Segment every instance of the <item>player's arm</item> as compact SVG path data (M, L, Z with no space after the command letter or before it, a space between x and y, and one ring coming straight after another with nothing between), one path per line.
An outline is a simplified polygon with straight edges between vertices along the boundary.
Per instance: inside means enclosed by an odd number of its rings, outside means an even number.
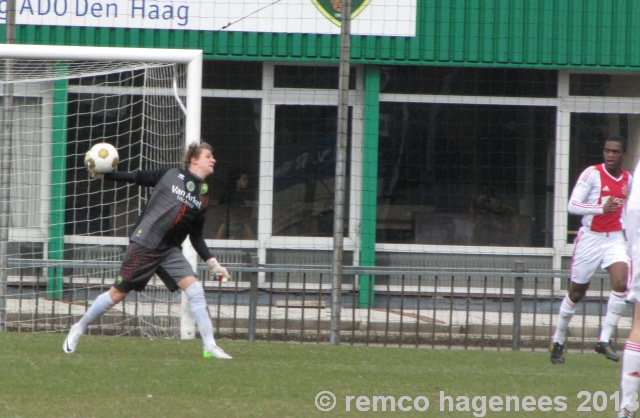
M631 194L631 193L633 186L633 176L630 172L628 179L628 185L627 183L628 192L627 196L622 202L622 203L624 207L623 209L626 208L627 203Z
M194 221L190 228L189 237L191 243L195 250L202 259L205 260L211 275L219 280L226 282L230 277L227 269L220 265L216 258L212 256L206 244L202 233L204 225L205 216L201 213Z
M194 220L189 229L189 238L193 247L199 256L205 261L212 257L213 257L206 244L203 235L204 222L205 218L203 214L199 214Z
M167 168L162 170L138 170L131 172L124 172L116 171L104 174L103 175L103 179L112 181L132 183L137 185L149 187L154 187L167 171Z
M597 187L597 177L599 174L597 170L587 169L580 176L572 192L568 205L568 213L576 215L598 215L604 213L604 205L597 203L587 203L587 199L593 188Z

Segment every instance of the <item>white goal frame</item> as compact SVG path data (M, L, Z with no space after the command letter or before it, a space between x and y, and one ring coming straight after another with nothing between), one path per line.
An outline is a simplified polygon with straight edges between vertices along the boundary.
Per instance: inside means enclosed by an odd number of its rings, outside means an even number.
M186 96L186 102L183 106L178 96L177 86L173 85L175 94L185 114L185 149L190 144L200 142L201 120L202 75L203 55L202 50L147 48L69 46L45 45L3 44L0 47L0 59L7 60L15 59L32 60L108 61L121 62L147 62L163 64L183 64L186 69L186 84L182 95ZM180 335L182 339L190 339L195 338L195 323L190 313L188 300L182 291L180 326ZM0 331L2 331L3 316L5 309L2 302L5 295L7 266L6 253L0 255L6 261L0 261ZM197 255L187 239L183 251L197 273L198 262ZM26 80L8 81L0 80L0 86L7 84L34 81ZM9 226L8 219L0 219L0 226ZM8 241L8 235L4 237L0 236L0 240ZM8 212L0 216L8 216Z
M74 46L27 45L9 44L1 44L0 49L0 59L32 59L55 60L100 61L110 60L115 61L171 63L185 64L187 68L186 87L187 98L186 131L187 145L192 142L198 142L200 137L201 103L202 69L202 50L135 48L96 47Z

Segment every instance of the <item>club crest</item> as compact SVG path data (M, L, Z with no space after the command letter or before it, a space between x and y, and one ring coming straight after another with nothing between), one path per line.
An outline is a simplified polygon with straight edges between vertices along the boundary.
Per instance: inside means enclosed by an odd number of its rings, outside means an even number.
M312 0L313 3L320 12L328 19L337 26L341 26L342 19L341 0ZM372 0L351 0L351 19L355 18Z

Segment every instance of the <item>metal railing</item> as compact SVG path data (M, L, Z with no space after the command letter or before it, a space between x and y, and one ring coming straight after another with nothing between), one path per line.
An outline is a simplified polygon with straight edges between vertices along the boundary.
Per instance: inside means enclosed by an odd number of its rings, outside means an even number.
M567 290L568 271L528 270L520 262L509 270L423 269L344 266L340 316L340 342L345 344L389 345L398 346L527 350L547 348L555 326L559 305ZM233 273L233 279L226 283L210 280L205 266L201 265L199 271L218 338L325 343L330 342L332 302L331 286L332 270L327 266L298 266L237 264L228 266ZM8 330L23 332L65 332L85 311L94 298L112 284L119 262L89 262L26 260L9 259L9 266L16 275L10 275L6 300ZM160 281L152 280L144 292L134 292L89 329L92 334L166 335L179 336L180 296L165 291ZM567 342L569 350L591 351L603 322L609 293L609 277L601 272L592 279L592 290L580 304L570 326ZM67 273L61 298L51 298L46 289L46 270L51 267L62 267ZM630 329L632 308L629 306L618 327L613 343L620 348ZM360 289L365 280L372 290L366 296ZM28 277L18 272L29 272Z

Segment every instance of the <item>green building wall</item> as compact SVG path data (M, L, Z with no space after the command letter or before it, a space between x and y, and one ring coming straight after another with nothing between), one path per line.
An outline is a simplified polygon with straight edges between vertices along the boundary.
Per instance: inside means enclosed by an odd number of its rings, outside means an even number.
M507 67L635 70L640 68L640 3L636 0L418 0L417 37L354 36L351 42L353 62L365 64L448 65L462 65ZM202 49L207 58L216 59L300 61L336 62L339 56L340 37L331 35L255 33L241 32L156 30L30 26L20 27L16 31L16 43L35 44ZM5 39L3 30L0 39Z

